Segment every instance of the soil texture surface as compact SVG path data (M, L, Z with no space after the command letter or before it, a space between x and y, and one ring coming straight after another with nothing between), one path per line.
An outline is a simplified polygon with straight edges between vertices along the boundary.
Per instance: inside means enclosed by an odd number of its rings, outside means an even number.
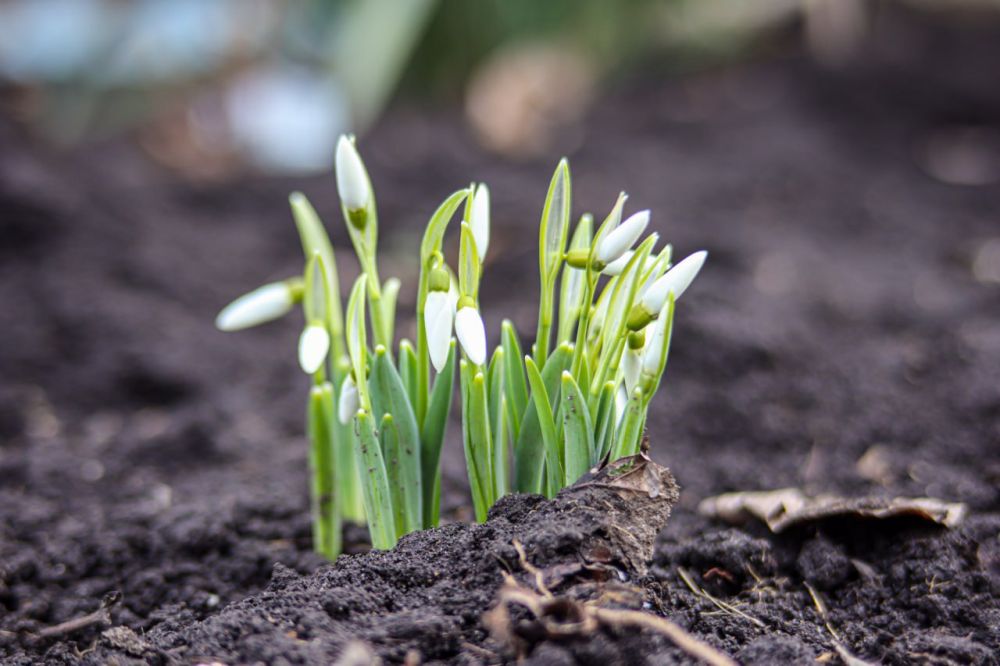
M348 527L349 556L331 566L310 552L303 416L307 382L295 365L298 316L237 335L215 332L213 316L233 296L301 269L300 249L285 201L290 190L304 190L328 223L345 281L355 273L332 175L306 179L243 178L235 184L191 185L158 170L126 139L102 141L64 156L39 148L13 123L0 120L0 662L7 664L368 663L374 654L390 663L672 664L697 661L664 631L590 613L595 607L646 612L744 664L876 663L996 664L1000 648L1000 92L995 82L1000 33L984 24L928 29L905 17L883 26L856 63L832 72L793 54L676 78L646 77L620 84L591 109L571 158L575 213L605 214L620 189L628 190L630 210L653 209L652 226L682 256L703 247L711 253L704 271L679 304L668 371L649 418L650 458L670 469L682 492L657 539L646 534L663 512L574 523L564 502L517 495L500 502L485 525L471 526L458 426L452 423L444 456L444 527L406 538L392 553L366 553L364 529ZM536 228L552 162L505 163L479 149L455 111L402 105L395 106L361 143L379 201L382 274L401 277L400 329L413 329L414 246L430 213L447 194L475 179L491 185L493 235L481 293L492 344L502 317L511 317L523 335L533 331L536 311ZM698 515L698 502L717 493L786 487L856 497L932 497L968 506L965 521L951 529L908 518L877 521L841 516L772 535L763 524L726 525ZM495 605L510 584L545 608L544 619L523 604ZM649 542L643 558L625 557L616 528Z

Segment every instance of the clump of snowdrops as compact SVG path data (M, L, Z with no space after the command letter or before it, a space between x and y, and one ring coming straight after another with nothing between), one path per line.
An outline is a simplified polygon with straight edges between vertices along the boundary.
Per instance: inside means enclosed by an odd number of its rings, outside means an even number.
M602 462L638 453L651 399L659 387L667 361L676 302L695 278L707 255L699 251L672 266L670 245L657 249L658 235L643 236L651 215L646 209L623 218L626 196L623 192L599 226L590 214L581 215L570 235L571 183L567 160L558 163L543 206L539 232L540 295L537 328L527 356L512 322L503 320L498 344L490 354L478 293L490 237L490 196L485 183L452 193L431 216L420 244L414 335L395 344L396 305L400 281L380 278L377 256L379 225L373 188L352 137L344 136L336 149L336 180L347 230L361 268L343 309L334 248L315 210L300 192L289 197L305 256L304 274L260 287L222 309L215 324L224 331L239 330L281 317L301 303L306 321L298 343L298 364L312 379L307 411L315 549L332 559L340 552L342 520L367 521L374 548L391 548L403 534L438 525L441 452L452 406L457 365L463 444L475 516L481 522L494 502L512 490L553 495ZM444 237L452 223L458 226L459 252L453 264L444 255Z

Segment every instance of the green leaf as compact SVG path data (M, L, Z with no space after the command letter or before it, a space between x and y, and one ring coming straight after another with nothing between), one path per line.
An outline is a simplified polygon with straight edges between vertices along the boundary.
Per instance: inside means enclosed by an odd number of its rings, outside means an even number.
M350 362L345 353L339 357L332 360L332 386L334 394L330 396L330 401L326 408L329 410L329 421L332 425L334 437L334 465L339 470L336 479L343 519L364 524L365 518L362 488L355 461L355 452L352 421L342 424L337 416L336 407L343 381L351 372Z
M451 194L438 208L431 217L425 230L421 245L420 255L423 268L429 258L441 251L444 235L450 221L458 209L470 194L470 189L462 189Z
M554 496L555 491L562 487L564 475L560 458L558 435L556 429L550 399L542 376L533 360L526 355L525 364L529 383L531 387L531 394L541 433L544 451L548 496Z
M606 235L616 228L620 224L624 205L628 197L625 192L621 192L611 210L599 227L593 239L591 246L591 260L592 262L597 249Z
M585 288L586 270L573 267L565 263L562 274L557 335L557 342L569 341L573 340L573 328L580 315ZM584 214L577 225L570 243L570 250L589 248L591 241L593 218L588 214Z
M318 252L321 257L327 283L329 327L335 356L342 352L340 339L343 329L342 312L337 268L334 251L327 234L315 210L305 196L299 192L293 192L289 198L289 202L302 245L305 257L308 259Z
M417 381L417 361L415 352L409 340L404 339L399 342L399 373L411 405L416 405L416 396L418 388Z
M609 381L602 387L596 412L597 416L597 421L595 425L595 449L591 459L591 466L595 465L610 452L615 436L615 395L617 386L615 382Z
M563 420L565 485L570 485L589 471L594 444L594 431L585 396L569 372L565 370L562 374L562 386L561 411Z
M672 335L675 306L675 300L673 294L671 293L659 316L667 318L665 325L665 329L660 352L660 361L656 373L653 386L648 392L643 407L644 411L658 389L667 364Z
M401 379L383 347L379 346L374 353L369 381L372 403L373 417L384 422L385 416L391 416L392 432L383 434L383 452L393 505L395 510L397 535L401 535L420 529L423 524L423 499L420 437L413 411Z
M359 393L359 401L363 409L370 410L371 406L367 383L367 342L365 316L366 288L367 275L363 273L355 280L348 302L347 311L346 334L348 351Z
M504 320L502 324L501 343L504 353L504 366L505 370L504 385L506 410L508 415L508 423L513 441L517 441L521 427L521 419L528 402L528 391L522 363L523 354L517 334L512 323L508 320Z
M306 265L304 284L303 306L307 323L319 323L325 326L328 320L329 302L328 285L325 268L321 254L317 252L311 256Z
M645 420L643 404L644 400L644 393L641 388L636 388L628 401L622 420L622 424L617 435L615 444L610 458L611 462L620 458L638 453L641 435Z
M480 262L473 235L469 224L463 222L461 226L459 261L459 287L461 295L477 299L480 274Z
M540 252L540 273L546 285L553 282L564 252L569 224L571 201L571 181L568 161L563 157L554 171L543 208L540 226L539 244Z
M483 438L490 435L484 419L478 420L473 405L473 380L472 373L475 366L462 359L459 364L462 395L462 415L464 452L476 519L480 521L485 520L490 504L490 477L488 471L481 471L477 458L483 445Z
M521 423L521 429L515 445L515 479L518 492L541 493L544 487L543 470L545 466L545 448L538 446L542 433L535 401L531 400L526 404ZM547 396L554 400L558 400L561 373L568 368L572 360L573 346L563 342L548 359L541 373Z
M383 324L386 329L385 334L385 339L391 342L394 337L396 310L401 283L399 279L395 278L390 278L383 283L382 292Z
M365 511L373 547L382 550L392 548L397 540L395 522L388 479L380 445L370 413L362 408L354 420L354 438L357 468L362 481Z
M421 459L422 471L424 524L425 528L436 527L439 517L440 477L440 455L449 419L453 397L456 350L456 343L452 339L446 365L435 379L421 433Z
M502 347L496 347L488 367L487 380L488 412L491 430L491 439L493 446L493 460L491 464L493 476L494 501L508 492L508 481L509 477L507 455L507 434L504 398L505 353Z

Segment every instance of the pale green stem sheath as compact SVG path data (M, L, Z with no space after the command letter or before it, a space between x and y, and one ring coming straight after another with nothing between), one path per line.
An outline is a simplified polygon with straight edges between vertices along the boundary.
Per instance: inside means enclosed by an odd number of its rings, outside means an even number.
M364 500L370 535L373 547L382 550L392 548L398 539L387 475L380 445L370 413L361 408L354 420L355 435L356 459L359 474L364 480Z
M311 500L313 519L313 535L314 549L328 559L334 559L341 553L341 518L337 496L337 475L334 463L333 420L333 390L329 382L324 382L311 388L308 413L308 429L310 442Z
M356 468L352 426L350 421L342 424L334 411L328 414L329 422L333 423L334 466L337 477L337 488L340 499L342 518L360 524L365 523L365 516L361 484ZM350 371L350 363L346 355L342 355L332 363L334 381L333 386L335 391L341 390L344 379Z

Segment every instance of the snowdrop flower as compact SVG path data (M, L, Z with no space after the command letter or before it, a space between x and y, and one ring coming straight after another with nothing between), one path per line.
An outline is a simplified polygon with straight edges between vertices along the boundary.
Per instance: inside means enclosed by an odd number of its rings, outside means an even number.
M362 210L366 208L371 197L370 184L362 161L352 140L345 135L341 135L336 149L335 168L338 193L344 205L348 211Z
M299 363L304 372L312 374L318 371L324 362L330 346L330 337L325 327L321 324L315 323L306 326L299 339L298 352Z
M238 298L224 308L217 316L215 324L219 330L228 332L240 330L268 322L280 318L291 310L297 300L291 286L285 282L275 282L260 287Z
M424 305L424 321L425 331L428 342L428 350L432 364L437 372L441 372L446 364L449 353L452 329L455 317L456 297L449 291L429 291Z
M597 250L596 259L602 265L610 264L621 257L639 238L650 221L650 210L643 210L632 215L604 237Z
M485 364L487 355L485 329L483 321L478 311L475 307L467 305L459 309L455 317L455 330L459 341L468 358L477 366Z
M338 418L341 424L345 424L349 423L359 408L359 398L357 386L352 375L349 374L343 381L340 392L338 402Z
M490 237L490 196L488 187L481 182L477 187L471 204L470 219L470 225L480 261L484 260L488 248Z
M624 270L634 254L634 250L628 250L617 259L607 264L601 272L606 275L611 276L619 276Z
M707 256L707 252L699 251L687 257L669 270L661 277L651 284L641 297L640 302L647 311L653 313L658 312L666 302L669 293L673 293L675 301L686 291L702 267Z

